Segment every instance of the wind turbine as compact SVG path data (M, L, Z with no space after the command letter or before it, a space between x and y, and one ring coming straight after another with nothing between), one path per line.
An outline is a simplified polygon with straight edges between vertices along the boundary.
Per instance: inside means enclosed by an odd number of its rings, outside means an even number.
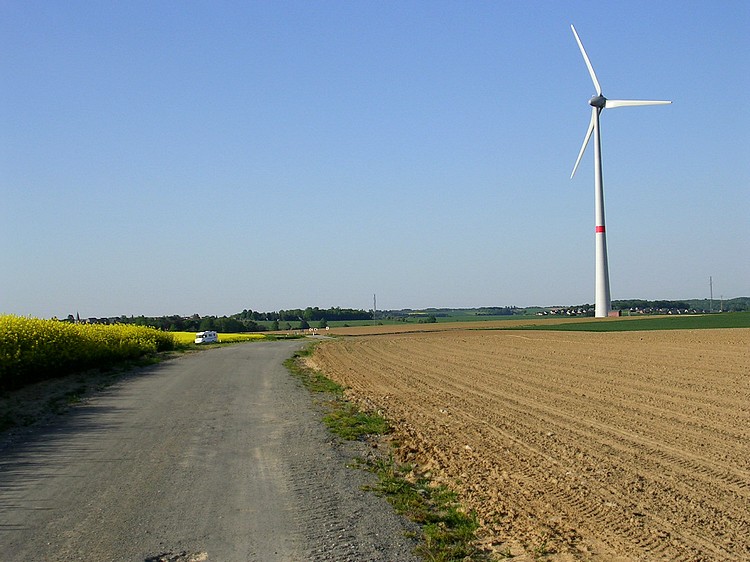
M601 111L606 108L613 108L631 106L672 104L672 101L650 100L615 100L605 98L589 58L573 25L570 25L594 85L596 93L588 102L592 107L591 119L581 148L571 174L572 180L593 132L594 136L595 211L596 268L595 311L595 317L608 317L611 307L611 302L606 243L604 204L601 151L601 142L599 118Z

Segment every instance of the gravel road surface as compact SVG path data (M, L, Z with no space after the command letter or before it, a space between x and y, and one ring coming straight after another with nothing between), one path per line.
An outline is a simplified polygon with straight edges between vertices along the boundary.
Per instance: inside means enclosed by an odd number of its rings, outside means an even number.
M298 341L279 341L221 347L174 359L127 378L77 408L51 426L44 427L0 447L0 561L18 561L186 561L229 562L242 561L411 561L414 543L403 536L412 527L394 514L386 501L360 489L372 475L345 466L355 453L349 446L337 444L323 428L310 395L285 369L281 363L304 344Z

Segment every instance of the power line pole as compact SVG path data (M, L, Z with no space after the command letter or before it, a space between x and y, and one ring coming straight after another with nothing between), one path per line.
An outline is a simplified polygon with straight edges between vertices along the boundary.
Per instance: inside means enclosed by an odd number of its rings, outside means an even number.
M710 301L709 312L712 312L713 298L712 278L710 275L709 279L710 291Z

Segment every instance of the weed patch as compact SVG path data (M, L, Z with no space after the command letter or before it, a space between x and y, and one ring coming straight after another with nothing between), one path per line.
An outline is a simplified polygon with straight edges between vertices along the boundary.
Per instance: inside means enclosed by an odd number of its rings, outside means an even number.
M423 540L416 552L427 560L439 562L474 560L487 560L486 555L475 546L475 534L479 526L476 514L463 512L455 494L445 486L436 486L424 475L415 473L413 465L397 463L392 456L386 459L382 458L368 463L366 467L378 476L379 483L369 489L389 500L397 512L420 524L422 528Z
M331 432L346 440L356 440L361 439L369 435L382 435L390 432L390 428L386 420L381 416L360 411L355 405L345 401L340 401L331 405L332 410L322 418L324 422Z

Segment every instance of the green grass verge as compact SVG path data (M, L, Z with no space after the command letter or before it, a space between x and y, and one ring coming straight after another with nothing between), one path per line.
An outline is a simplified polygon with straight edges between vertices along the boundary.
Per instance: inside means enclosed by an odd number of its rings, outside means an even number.
M381 416L360 411L354 404L341 400L332 405L331 411L324 416L323 420L326 425L333 433L346 440L357 440L370 435L382 435L390 432L390 428L386 420Z
M386 498L398 513L420 525L422 537L416 553L426 560L437 562L480 561L488 560L487 556L475 546L478 523L475 514L467 514L462 510L455 493L443 486L433 485L425 475L417 473L412 465L400 464L392 455L361 461L362 465L378 477L378 483L366 489ZM329 399L325 402L326 412L323 417L323 421L331 432L345 440L359 440L369 436L385 435L391 431L388 421L377 413L363 412L354 404L345 399L343 387L304 364L304 358L313 352L314 344L295 354L285 362L285 366L310 392L326 394Z
M413 465L397 463L391 456L368 462L367 468L378 476L379 483L369 489L386 498L398 513L419 524L422 530L422 542L417 548L417 554L428 560L438 562L488 560L487 556L475 546L476 532L479 526L475 513L465 513L458 502L456 494L444 486L435 486L425 475L415 474Z
M332 394L338 399L343 400L343 387L332 381L319 372L309 368L304 364L303 359L311 354L314 346L311 345L302 350L295 353L291 358L286 360L284 364L291 373L302 382L305 387L312 392Z
M750 313L746 312L732 313L697 315L665 316L627 317L593 320L589 322L542 323L534 325L511 325L498 329L509 330L543 330L566 331L588 331L601 332L671 330L732 328L750 328Z

